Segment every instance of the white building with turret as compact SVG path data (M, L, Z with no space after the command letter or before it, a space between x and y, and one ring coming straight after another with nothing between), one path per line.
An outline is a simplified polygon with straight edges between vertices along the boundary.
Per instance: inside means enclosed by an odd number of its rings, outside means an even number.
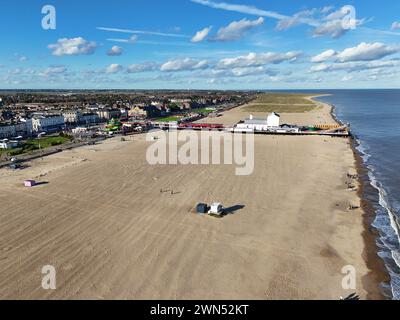
M236 125L236 129L239 131L273 131L279 129L280 125L280 115L276 113L272 113L263 119L258 118L254 118L251 114L249 118L248 118Z

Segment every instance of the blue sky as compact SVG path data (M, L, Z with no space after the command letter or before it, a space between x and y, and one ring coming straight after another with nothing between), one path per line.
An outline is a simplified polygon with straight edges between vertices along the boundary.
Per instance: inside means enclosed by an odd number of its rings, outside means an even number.
M54 0L41 1L34 0L4 0L2 4L0 66L0 89L53 88L71 89L92 88L153 89L307 89L330 88L400 88L400 2L393 0L371 1L338 1L190 0L163 1L159 0L68 1ZM46 5L53 5L56 11L56 30L42 29L42 8Z

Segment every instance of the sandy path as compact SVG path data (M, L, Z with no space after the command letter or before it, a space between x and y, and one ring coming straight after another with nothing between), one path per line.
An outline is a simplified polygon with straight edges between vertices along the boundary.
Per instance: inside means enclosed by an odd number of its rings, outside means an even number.
M342 267L351 263L357 270L357 293L366 296L362 281L369 271L362 257L364 245L362 237L363 225L360 211L346 211L349 203L357 205L359 200L355 192L348 191L345 186L346 174L354 171L354 158L346 140L317 137L256 136L254 174L246 177L235 176L235 165L181 165L151 166L146 163L145 153L149 145L144 136L135 136L132 141L122 142L117 138L96 146L77 149L32 162L31 167L16 174L1 169L0 202L0 298L125 299L315 299L319 298L334 299L352 292L341 289ZM191 212L198 201L210 202L220 200L225 206L244 205L244 209L222 219L199 216ZM41 267L50 264L57 269L57 291L46 291L41 288ZM316 117L329 120L327 109L322 107L311 113L296 115L281 115L286 122L296 119L298 124L314 123ZM21 187L22 180L36 176L45 172L44 179L50 183L31 189ZM228 123L237 121L247 115L236 108L220 118L207 121ZM160 189L175 191L174 196L169 192L160 193Z

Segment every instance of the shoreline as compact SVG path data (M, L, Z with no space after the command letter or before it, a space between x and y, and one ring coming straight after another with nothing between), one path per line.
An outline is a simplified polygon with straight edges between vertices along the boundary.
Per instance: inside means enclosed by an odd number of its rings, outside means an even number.
M357 149L357 141L353 139L351 141L351 146L355 159L355 163L358 176L358 182L359 188L357 193L361 200L361 207L364 212L363 216L364 230L363 235L365 246L363 254L366 262L371 271L368 275L364 277L363 282L366 286L368 286L366 277L371 277L377 284L379 291L379 295L372 293L368 293L368 298L375 299L383 299L381 300L391 299L392 297L386 295L391 293L383 292L382 285L390 284L390 277L386 269L384 261L378 256L379 249L377 245L377 240L379 237L379 232L372 224L376 217L376 213L372 203L365 197L366 189L371 188L371 182L368 176L368 170L360 154Z
M383 260L378 255L379 249L377 245L377 240L379 236L379 232L372 224L376 216L376 213L372 203L365 196L367 188L371 188L371 182L368 176L368 169L365 164L360 153L357 149L358 143L352 135L349 139L349 144L354 156L354 166L356 170L358 178L358 187L357 194L360 199L361 207L363 213L362 217L364 229L362 236L365 244L364 250L362 254L367 266L371 270L367 275L363 277L362 281L365 289L368 293L368 299L379 300L384 300L391 299L391 293L383 292L382 285L390 284L390 276L387 271ZM341 125L345 124L334 114L335 106L321 101L314 100L314 98L328 96L331 94L324 94L322 95L314 96L310 97L311 100L325 105L330 108L330 114L332 118L337 124Z

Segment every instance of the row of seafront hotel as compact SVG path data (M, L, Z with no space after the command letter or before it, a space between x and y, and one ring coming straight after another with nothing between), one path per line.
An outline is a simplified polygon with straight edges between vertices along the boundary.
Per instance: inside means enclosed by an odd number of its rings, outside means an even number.
M106 101L93 102L91 93L79 96L60 94L37 96L33 93L21 97L17 94L6 96L5 100L0 96L0 141L7 140L0 148L6 148L12 140L18 140L35 136L44 133L55 133L81 126L94 126L115 119L127 120L131 118L135 120L146 120L190 113L195 110L213 106L219 107L223 106L228 107L233 105L242 104L252 99L252 93L237 93L225 94L209 93L189 94L185 93L183 97L176 98L175 91L172 96L164 93L157 95L126 97L112 97L111 101L97 95L93 98Z
M60 131L68 126L81 125L92 125L101 123L116 118L138 117L147 118L154 116L159 116L152 110L157 108L156 107L151 106L142 108L136 107L132 109L132 113L125 109L103 109L92 112L82 112L78 110L72 110L61 113L53 113L39 112L33 113L29 119L23 118L18 118L18 123L4 124L0 124L0 139L11 138L19 136L25 137L43 132L50 133Z
M96 113L82 113L79 111L67 111L61 114L34 113L30 119L19 118L19 123L0 125L0 139L10 138L20 136L30 136L42 132L46 132L48 133L60 131L67 125L90 124L96 124L100 122L109 120L115 117L118 118L125 115L122 110L102 110Z
M71 110L60 113L34 112L29 119L25 118L19 118L17 123L4 124L0 123L0 139L11 138L19 136L30 136L42 132L50 133L60 131L67 126L82 125L90 125L97 124L117 118L137 117L145 119L147 118L163 116L163 113L157 113L158 109L154 106L137 106L127 110L123 108L119 109L111 109L107 108L96 110L89 110L88 112L77 110Z

